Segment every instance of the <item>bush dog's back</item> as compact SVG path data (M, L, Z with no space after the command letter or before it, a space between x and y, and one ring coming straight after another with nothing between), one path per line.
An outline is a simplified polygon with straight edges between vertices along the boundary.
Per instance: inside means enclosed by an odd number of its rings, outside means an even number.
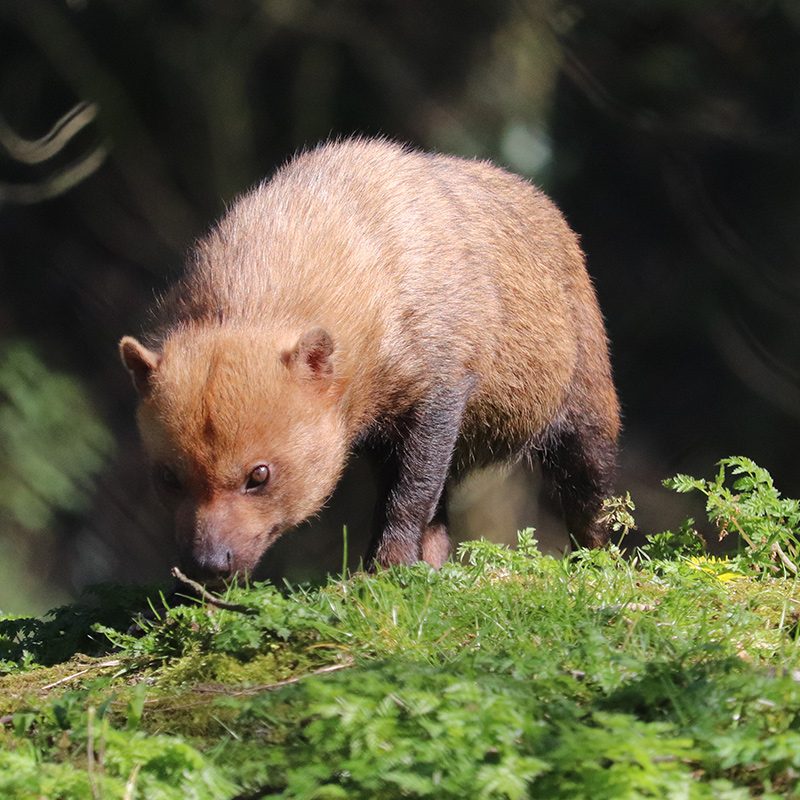
M446 479L490 462L537 457L562 502L568 527L580 545L604 544L608 535L596 519L613 474L619 418L603 323L577 239L551 201L527 182L488 163L414 152L384 140L353 140L327 144L295 158L268 181L241 198L191 253L184 277L161 302L145 346L128 336L119 345L140 397L139 424L162 498L174 509L177 539L185 567L203 578L250 571L279 534L318 511L338 481L349 452L360 444L380 450L385 498L368 559L371 565L409 564L423 558L438 567L449 552L443 495Z

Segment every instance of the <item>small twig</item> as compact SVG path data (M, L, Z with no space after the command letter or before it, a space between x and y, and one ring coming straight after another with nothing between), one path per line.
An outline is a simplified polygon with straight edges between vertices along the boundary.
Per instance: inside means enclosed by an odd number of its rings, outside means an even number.
M594 610L602 612L613 613L618 613L622 611L631 611L646 612L655 610L658 604L659 603L620 603L618 604L612 604L594 607Z
M772 544L772 553L778 556L785 567L794 575L798 575L798 568L788 557L777 542ZM749 547L754 548L753 543L744 531L736 518L732 516L731 519L739 534L745 541Z
M219 694L224 694L232 696L239 696L255 694L278 689L288 685L294 684L306 678L314 676L333 672L352 667L354 664L353 660L349 662L325 666L316 670L270 684L265 684L249 687L236 691L232 691L228 688L220 688L209 686L198 686L193 688L193 692Z
M746 534L735 516L731 516L730 519L733 523L737 531L741 537L750 548L754 550L754 544L750 537Z
M211 593L201 584L189 578L182 573L178 567L172 567L171 574L179 581L190 588L202 598L208 604L218 608L248 614L253 614L257 613L255 609L250 606L229 602Z
M70 681L83 675L95 669L99 669L118 666L122 663L119 659L94 664L84 669L53 682L42 687L40 691L45 691L63 683Z
M141 768L142 764L136 764L133 769L126 783L124 800L133 800L138 774Z
M773 549L773 552L778 556L785 567L794 575L798 575L798 568L788 557L777 542L772 545Z
M93 800L100 800L100 796L97 784L97 777L95 774L95 767L96 761L94 747L94 724L96 711L93 706L88 709L86 755L87 753L87 769L92 796Z

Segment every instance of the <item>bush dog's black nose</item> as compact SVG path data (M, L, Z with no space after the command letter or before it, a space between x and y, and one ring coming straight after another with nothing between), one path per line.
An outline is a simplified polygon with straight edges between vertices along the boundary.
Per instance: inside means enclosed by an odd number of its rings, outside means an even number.
M197 547L183 559L184 563L184 570L189 576L199 580L216 581L229 579L232 575L233 555L232 551L229 547L217 545L209 545Z

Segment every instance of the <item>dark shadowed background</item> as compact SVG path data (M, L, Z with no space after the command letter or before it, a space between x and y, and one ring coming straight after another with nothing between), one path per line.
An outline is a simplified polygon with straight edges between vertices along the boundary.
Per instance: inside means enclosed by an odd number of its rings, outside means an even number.
M720 456L746 454L770 470L784 494L800 495L800 321L800 7L795 0L729 0L723 3L642 0L563 3L534 0L423 1L223 0L1 0L0 5L0 610L40 611L99 580L163 581L174 556L168 526L156 507L133 425L134 397L115 350L120 335L139 332L152 297L179 271L183 252L232 199L300 149L332 136L379 133L429 149L491 159L533 179L553 196L582 238L608 324L625 421L619 488L633 493L640 529L656 533L702 508L659 487L661 479L678 471L708 474ZM311 580L341 565L343 523L349 526L351 555L357 557L370 511L370 475L358 462L321 520L287 536L264 565L269 575ZM517 471L468 481L452 502L456 534L511 540L517 527L535 523L550 547L559 545L557 525L538 514L535 483Z

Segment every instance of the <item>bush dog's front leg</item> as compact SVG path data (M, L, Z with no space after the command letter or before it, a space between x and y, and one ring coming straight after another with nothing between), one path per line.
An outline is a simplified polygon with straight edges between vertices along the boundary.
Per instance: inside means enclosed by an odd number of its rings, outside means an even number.
M399 564L414 564L422 558L422 535L434 519L448 474L465 407L475 380L470 377L457 386L441 390L418 404L409 412L393 450L391 465L393 474L385 501L382 527L373 540L367 560L367 568L386 567Z

